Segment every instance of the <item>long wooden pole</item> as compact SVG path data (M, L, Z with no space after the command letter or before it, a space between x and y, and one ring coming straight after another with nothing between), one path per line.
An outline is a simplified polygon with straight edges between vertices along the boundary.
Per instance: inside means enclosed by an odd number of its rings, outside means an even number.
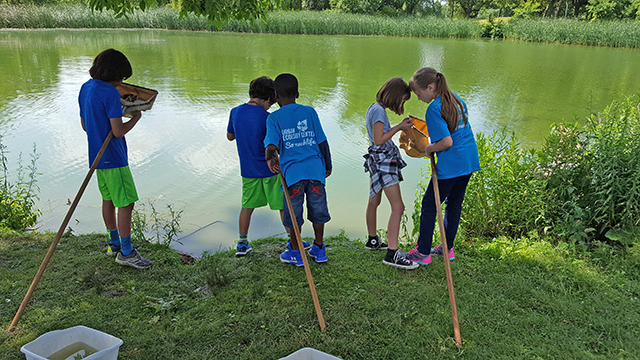
M444 224L438 183L435 164L434 155L430 154L430 162L432 170L432 176L435 198L438 219L439 229L442 245L443 257L445 264L446 275L451 307L453 321L455 341L458 348L462 347L461 333L460 332L457 308L451 269L450 260L448 254L448 249Z
M8 330L10 332L14 331L21 317L51 258L71 218L90 180L92 175L97 167L100 160L109 143L113 136L113 132L109 132L90 169L84 180L59 229L57 234L48 251L19 308Z
M288 186L281 172L279 173L284 192L284 196L286 200L290 216L292 221L293 229L297 242L298 248L301 252L304 268L311 292L320 327L322 332L326 332L326 327L319 302L312 276L302 241L300 231L290 197L289 198Z

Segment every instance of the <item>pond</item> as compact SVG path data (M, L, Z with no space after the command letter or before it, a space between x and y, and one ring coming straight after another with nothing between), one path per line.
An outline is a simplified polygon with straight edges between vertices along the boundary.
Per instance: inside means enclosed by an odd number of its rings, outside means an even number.
M505 127L516 133L525 147L538 147L549 133L550 124L564 120L581 121L592 111L600 111L612 101L640 92L640 50L555 45L496 41L381 37L274 35L119 29L115 30L0 30L0 132L7 147L11 175L15 175L18 154L22 153L25 164L35 142L40 156L38 161L41 217L39 230L57 231L88 170L86 137L81 128L77 101L78 89L87 79L93 57L110 46L124 52L130 60L135 73L128 82L160 91L153 109L144 113L138 124L127 136L131 166L142 203L154 203L158 212L166 212L166 203L182 211L180 242L175 248L195 254L231 247L236 239L241 189L236 144L225 139L229 110L248 100L248 82L262 74L274 78L282 72L294 73L300 81L300 103L316 107L332 151L334 170L326 185L331 219L326 228L327 236L343 231L353 239L366 236L364 216L368 194L368 175L363 172L363 158L367 145L364 115L381 85L393 75L409 79L416 69L431 65L446 75L451 88L467 102L474 132L489 132ZM94 176L69 224L75 233L103 232L99 194ZM254 211L249 239L284 235L277 213L264 208ZM411 209L420 172L425 160L405 157L408 163L401 188L407 209ZM414 97L405 106L407 113L423 118L426 107ZM389 210L386 199L380 209L378 228L386 228ZM303 226L303 236L312 236L311 226ZM392 124L401 120L399 116L390 113Z

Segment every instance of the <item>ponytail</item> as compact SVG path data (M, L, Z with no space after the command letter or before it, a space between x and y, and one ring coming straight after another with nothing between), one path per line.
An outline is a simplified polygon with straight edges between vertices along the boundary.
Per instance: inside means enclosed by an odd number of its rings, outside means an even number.
M415 72L409 84L412 89L419 88L425 89L429 84L434 84L436 95L441 97L441 114L447 124L449 132L452 133L456 130L460 121L460 115L461 113L466 126L468 121L462 102L451 91L448 86L445 76L434 69L429 67L419 69Z

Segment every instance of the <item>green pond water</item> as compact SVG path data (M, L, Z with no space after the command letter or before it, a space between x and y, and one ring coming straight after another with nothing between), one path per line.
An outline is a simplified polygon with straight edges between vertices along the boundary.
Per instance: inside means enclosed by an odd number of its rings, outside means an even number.
M181 242L174 247L196 254L232 246L236 237L241 191L238 159L234 142L225 140L229 109L248 100L248 84L253 78L264 75L274 78L281 72L293 73L300 80L300 103L316 107L332 151L334 170L326 185L331 219L325 230L328 235L344 231L354 239L366 235L364 216L368 194L368 174L364 174L362 164L367 145L364 117L380 86L393 75L408 79L419 67L432 66L445 74L451 88L467 102L474 132L488 132L505 127L517 133L524 147L539 147L555 121L584 119L590 112L601 110L612 101L640 92L640 50L555 45L497 41L380 37L274 35L145 30L0 30L0 126L4 145L8 147L9 169L15 169L20 151L26 161L34 143L41 155L38 161L41 217L40 229L56 231L88 170L86 137L80 125L77 97L81 84L88 80L92 60L100 51L112 47L123 51L133 64L134 74L128 82L160 91L152 110L145 112L141 121L127 136L130 163L142 203L155 199L157 209L163 213L166 202L183 211ZM100 197L95 179L91 181L69 225L77 233L100 232L104 229L100 213ZM277 214L265 208L254 211L249 237L253 239L285 233ZM406 207L412 208L416 184L425 160L404 157L408 164L401 187ZM405 106L407 114L423 117L427 106L413 97ZM379 228L386 228L389 208L385 200L379 211ZM303 236L313 235L308 222L303 228ZM401 120L399 116L390 113L392 124Z

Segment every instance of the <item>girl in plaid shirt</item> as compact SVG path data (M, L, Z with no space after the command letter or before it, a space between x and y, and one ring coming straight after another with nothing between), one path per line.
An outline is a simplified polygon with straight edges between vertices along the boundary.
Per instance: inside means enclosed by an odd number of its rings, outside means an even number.
M379 90L376 97L376 102L369 107L366 114L366 124L369 141L368 153L364 155L365 161L365 171L370 173L370 195L366 212L366 219L368 235L368 240L365 246L366 249L388 249L383 261L384 264L404 269L416 269L418 265L407 260L402 252L398 251L398 239L401 220L404 209L399 183L403 179L400 170L407 165L402 159L399 150L392 140L393 135L402 130L409 130L413 124L409 118L405 118L400 124L391 127L385 108L389 109L399 115L404 113L404 103L410 99L411 91L407 83L401 77L395 77L388 80ZM388 245L382 242L376 232L377 214L377 209L381 202L382 192L384 192L391 206L391 212L388 224Z

